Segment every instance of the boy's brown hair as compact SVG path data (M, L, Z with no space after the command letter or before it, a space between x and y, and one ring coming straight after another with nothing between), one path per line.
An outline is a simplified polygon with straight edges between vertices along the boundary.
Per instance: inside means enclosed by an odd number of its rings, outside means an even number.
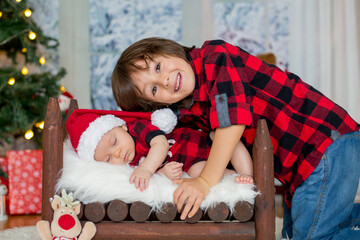
M134 43L127 48L121 55L112 73L112 88L114 97L118 105L122 110L131 111L153 111L160 108L165 107L164 104L153 102L142 98L139 90L131 78L131 74L143 70L148 69L148 61L156 56L163 55L178 57L184 59L187 63L188 61L185 54L193 48L183 46L172 40L156 37L150 37L152 38L147 38ZM146 68L144 68L134 63L142 59L146 64Z

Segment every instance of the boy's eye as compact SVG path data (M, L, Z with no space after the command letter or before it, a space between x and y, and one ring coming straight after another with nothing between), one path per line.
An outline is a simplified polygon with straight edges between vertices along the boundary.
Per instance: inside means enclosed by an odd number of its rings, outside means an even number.
M155 96L157 89L157 85L154 85L152 89L152 94Z
M156 64L156 72L159 72L160 70L160 63Z
M117 138L114 138L113 142L113 146L116 145L117 141Z
M108 156L105 158L105 162L109 162L111 158L112 157Z

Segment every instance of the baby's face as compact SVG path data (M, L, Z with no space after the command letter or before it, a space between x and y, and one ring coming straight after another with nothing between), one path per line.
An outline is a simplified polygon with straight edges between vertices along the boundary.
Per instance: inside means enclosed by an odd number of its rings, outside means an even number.
M151 62L150 58L147 62L149 68L135 72L131 76L141 93L141 96L146 99L155 102L167 104L172 104L180 101L193 93L195 86L195 76L190 64L181 58L172 56L154 56ZM146 61L140 60L135 63L144 68L146 67Z
M126 125L125 127L124 125L120 127L116 127L109 131L102 137L97 146L95 150L94 159L97 161L106 162L112 164L124 165L130 162L134 159L135 153L135 145L134 141L131 136L127 131Z

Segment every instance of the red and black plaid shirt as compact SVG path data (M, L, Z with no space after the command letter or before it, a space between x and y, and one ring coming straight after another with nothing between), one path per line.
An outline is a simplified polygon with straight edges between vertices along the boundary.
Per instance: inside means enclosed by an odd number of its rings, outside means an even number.
M196 83L193 95L193 104L189 110L181 108L181 117L185 123L192 114L203 119L199 124L207 124L204 129L223 127L239 124L243 124L247 126L243 134L243 140L247 147L251 149L254 138L257 121L266 118L274 150L275 176L284 183L287 189L291 194L311 174L318 164L325 150L334 141L330 138L333 129L341 135L358 130L359 126L347 113L344 109L337 105L311 86L305 83L296 75L283 71L277 67L264 62L240 48L220 40L206 41L201 48L195 48L188 53L188 59L195 73Z
M183 171L187 172L194 163L201 161L206 161L210 152L211 144L208 133L185 127L176 128L170 133L166 135L166 138L174 140L174 143L170 143L170 148L171 156L167 156L163 164L172 161L183 163ZM159 135L164 135L164 132L155 127L148 119L141 119L129 124L128 123L129 134L134 138L136 149L136 155L129 165L137 167L142 156L146 157L150 148L150 143L153 138Z

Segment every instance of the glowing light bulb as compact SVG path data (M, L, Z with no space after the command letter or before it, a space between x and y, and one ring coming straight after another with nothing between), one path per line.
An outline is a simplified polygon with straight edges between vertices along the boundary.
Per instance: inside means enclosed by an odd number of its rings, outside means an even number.
M29 71L27 67L24 66L21 71L21 72L23 75L27 75Z
M27 140L31 139L34 135L34 133L31 129L27 131L24 136Z
M42 65L44 65L46 61L45 58L46 57L42 57L39 59L39 63Z
M23 0L16 0L16 2L21 2Z
M3 13L0 11L0 18L1 18Z
M44 127L44 121L42 121L37 123L34 125L38 128L43 129Z
M63 86L60 87L61 92L64 92L62 93L66 92L66 88Z
M32 11L30 9L26 9L24 12L25 17L30 17L32 15Z
M22 48L22 51L21 49L22 53L26 53L27 52L27 48Z
M30 31L28 36L30 40L34 40L36 38L36 34L34 32Z
M15 84L15 78L11 77L8 81L8 84L11 86Z

